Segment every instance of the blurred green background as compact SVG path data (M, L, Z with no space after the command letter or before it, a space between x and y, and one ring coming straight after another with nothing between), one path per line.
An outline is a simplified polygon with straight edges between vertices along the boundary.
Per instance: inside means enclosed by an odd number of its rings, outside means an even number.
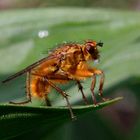
M20 70L38 60L46 56L49 51L58 44L67 41L81 42L87 39L102 40L104 43L104 47L100 49L101 53L100 63L96 66L104 71L106 76L104 91L105 96L113 98L120 96L125 97L122 101L96 112L91 112L80 117L77 121L73 122L69 121L69 122L52 129L49 133L45 133L39 138L43 140L47 139L51 140L55 139L66 140L90 140L94 139L99 140L140 140L140 108L139 110L140 102L140 46L140 4L139 0L120 0L116 1L110 0L73 0L69 1L61 0L43 0L45 1L37 0L0 0L0 79L3 80L8 76ZM25 80L25 75L0 87L0 103L6 103L12 100L26 99L24 90ZM78 91L75 83L71 83L67 85L60 87L70 94L70 102L73 104L83 104L80 93ZM50 96L53 105L56 106L65 105L64 100L53 90ZM89 84L90 86L91 79L87 79L83 84L85 93L89 98L91 100ZM37 131L36 133L32 132L25 138L34 138L35 140L41 131L45 131L45 128L36 127ZM40 37L44 32L47 36ZM97 83L96 90L97 91L98 84Z

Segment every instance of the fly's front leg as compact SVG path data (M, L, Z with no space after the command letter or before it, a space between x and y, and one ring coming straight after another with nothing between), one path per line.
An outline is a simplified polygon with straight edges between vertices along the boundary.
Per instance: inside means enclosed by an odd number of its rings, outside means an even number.
M95 95L94 90L96 83L96 76L97 75L93 74L93 77L91 85L91 89L93 102L96 106L97 103Z
M94 70L94 75L100 75L101 77L100 78L99 91L99 97L100 95L103 101L109 100L103 97L103 89L105 76L103 71L95 69Z
M103 71L100 71L101 78L100 79L99 92L99 97L100 95L103 101L109 100L107 99L109 98L104 98L103 95L103 88L105 76Z
M102 100L105 101L106 100L103 96L103 88L105 76L103 72L104 71L100 71L101 78L100 79L99 92L99 96L101 96Z
M22 104L25 104L31 102L31 98L30 87L30 77L31 75L29 71L27 74L26 87L27 100L26 101L18 102L13 102L11 101L8 103L13 104L20 104L18 105Z

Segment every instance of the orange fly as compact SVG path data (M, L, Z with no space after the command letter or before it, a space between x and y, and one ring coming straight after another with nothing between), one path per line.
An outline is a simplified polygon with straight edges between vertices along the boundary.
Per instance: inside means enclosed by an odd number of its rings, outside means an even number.
M92 77L91 88L92 97L94 105L95 104L97 104L96 99L94 93L94 89L96 82L96 75L101 75L99 89L99 94L102 98L103 100L106 99L102 97L103 88L104 80L104 75L103 71L95 68L91 68L88 64L87 62L90 60L95 61L99 59L99 54L98 47L102 47L104 43L100 42L97 42L92 40L88 40L81 44L79 43L66 43L62 44L57 48L50 53L49 56L38 61L29 66L13 75L7 78L6 80L2 81L4 83L9 81L25 73L27 74L26 86L27 96L27 100L19 103L11 102L9 103L18 104L23 104L31 102L32 97L43 98L44 98L47 104L48 105L52 105L51 104L48 98L48 94L50 93L50 89L53 88L65 98L70 112L71 118L74 119L75 117L73 113L72 108L69 102L68 95L67 93L62 90L57 86L57 83L62 83L64 84L72 80L76 82L80 91L81 91L83 99L86 105L88 102L86 96L85 96L83 91L83 87L80 81L85 79L89 77Z

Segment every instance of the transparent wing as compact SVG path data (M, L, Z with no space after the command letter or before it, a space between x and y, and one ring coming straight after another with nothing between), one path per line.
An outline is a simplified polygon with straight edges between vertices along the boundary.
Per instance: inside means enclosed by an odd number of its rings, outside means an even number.
M43 58L40 60L30 65L22 70L18 72L13 75L10 76L6 79L1 82L4 83L5 83L18 77L22 75L27 72L28 72L42 63L47 60L54 58L55 57L47 57Z

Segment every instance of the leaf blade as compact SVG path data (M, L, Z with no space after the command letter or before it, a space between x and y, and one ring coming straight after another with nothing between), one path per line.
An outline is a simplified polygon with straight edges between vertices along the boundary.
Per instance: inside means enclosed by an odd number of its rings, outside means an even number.
M1 109L0 118L1 118L1 116L9 114L19 113L19 117L20 117L20 113L22 113L28 116L29 115L30 117L30 114L35 114L42 115L46 114L55 113L53 112L57 113L59 112L60 114L65 113L67 114L68 110L68 107L46 107L42 106L38 107L24 106L5 104L0 104L0 111ZM111 100L101 103L98 105L97 106L93 105L80 106L76 106L72 107L74 112L82 113L84 109L84 112L88 111L97 110L114 103L122 99L122 97L118 97L116 98L115 98ZM3 119L0 119L1 120Z

